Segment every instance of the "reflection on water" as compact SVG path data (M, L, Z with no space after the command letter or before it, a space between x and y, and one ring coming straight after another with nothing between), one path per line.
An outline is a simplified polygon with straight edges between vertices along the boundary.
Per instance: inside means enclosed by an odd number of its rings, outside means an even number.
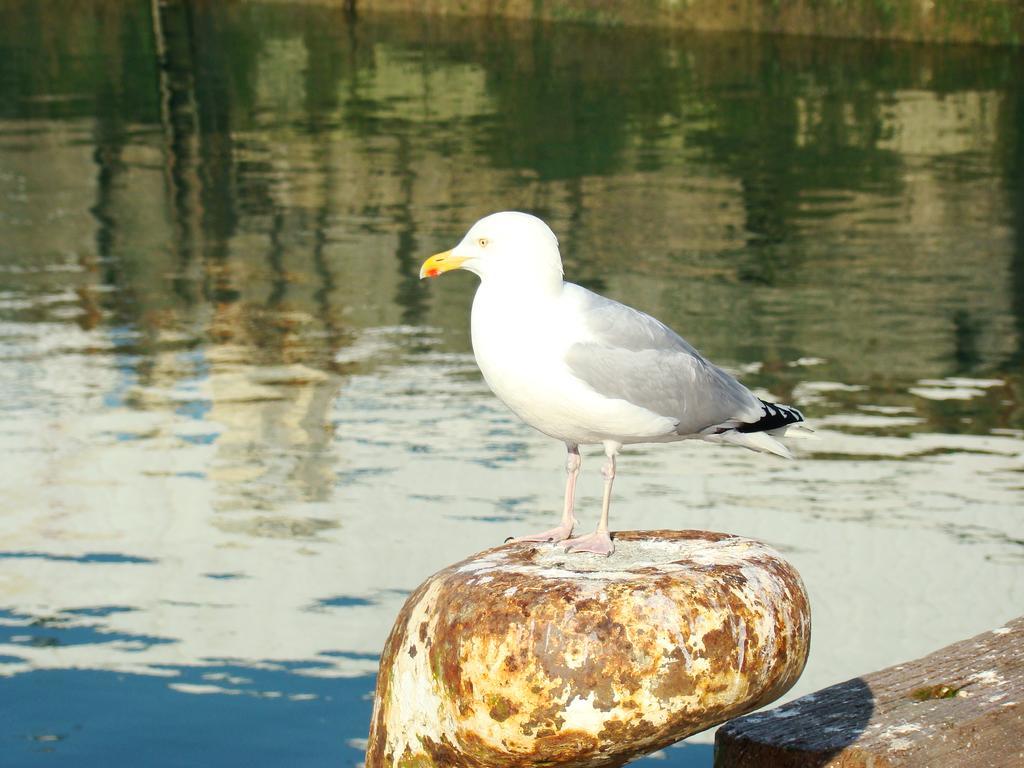
M217 756L218 763L358 764L378 651L405 594L435 569L546 521L560 502L562 449L518 423L486 392L468 350L469 275L421 286L416 273L421 257L451 244L477 216L502 208L528 208L552 222L572 278L658 315L755 387L806 410L820 435L794 464L707 445L638 448L623 458L616 520L631 527L708 527L762 538L781 548L804 573L815 607L815 649L798 694L926 651L1007 620L1024 604L1024 378L1024 105L1021 55L1008 49L943 48L454 20L346 18L342 11L302 5L152 3L45 3L0 1L0 357L0 495L0 723L0 751L29 766L55 752L93 766L145 748L155 766ZM666 751L664 765L708 765L707 736ZM592 519L599 485L589 461L580 501Z

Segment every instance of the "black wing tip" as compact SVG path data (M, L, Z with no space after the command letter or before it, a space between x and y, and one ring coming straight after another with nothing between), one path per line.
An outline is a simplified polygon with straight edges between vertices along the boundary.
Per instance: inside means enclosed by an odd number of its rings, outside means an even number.
M769 431L805 421L803 414L794 407L776 404L761 400L763 416L756 422L740 424L736 429L740 432L754 432Z

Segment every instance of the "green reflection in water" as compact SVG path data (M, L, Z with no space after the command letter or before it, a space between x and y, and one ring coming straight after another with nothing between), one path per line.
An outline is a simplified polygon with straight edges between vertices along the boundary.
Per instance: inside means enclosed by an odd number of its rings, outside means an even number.
M1021 357L1020 55L1008 49L949 48L744 36L696 35L468 20L348 19L341 10L252 5L169 5L154 19L146 3L77 5L75 24L57 23L61 4L5 3L3 113L7 155L36 153L44 135L64 150L11 173L33 188L27 221L16 201L3 203L16 246L5 257L14 264L68 248L35 231L47 209L89 205L92 221L76 221L76 236L91 228L92 247L76 242L81 323L124 324L140 331L142 352L161 346L161 333L173 328L178 343L238 342L259 362L305 362L326 369L353 330L385 323L434 323L453 330L452 348L464 348L466 282L443 287L441 303L415 279L421 256L453 239L479 214L506 207L528 208L551 220L561 238L570 276L659 313L719 360L766 365L755 382L784 391L794 383L779 367L803 354L823 358L835 378L901 386L919 378L1015 372ZM1020 424L1017 409L985 424Z
M427 351L465 352L471 279L461 275L426 287L416 277L422 256L451 244L475 218L498 208L524 208L548 219L560 237L568 276L664 318L714 359L742 370L745 381L805 407L815 419L839 416L845 430L867 434L976 433L1023 428L1024 295L1020 54L1010 49L936 47L733 35L701 35L458 19L349 18L339 9L261 5L82 3L69 12L62 3L5 2L0 54L7 63L0 93L5 195L0 202L8 243L0 276L0 317L22 328L108 329L109 346L83 342L89 354L112 354L126 378L106 400L146 409L168 404L163 394L224 374L214 392L171 398L179 412L206 414L219 403L267 403L273 425L231 450L215 430L182 439L213 441L242 465L254 458L250 439L309 455L303 499L327 499L332 489L330 404L346 374ZM351 345L379 327L405 329L380 352L349 354ZM249 481L241 505L274 507L275 491ZM807 381L842 384L808 389Z

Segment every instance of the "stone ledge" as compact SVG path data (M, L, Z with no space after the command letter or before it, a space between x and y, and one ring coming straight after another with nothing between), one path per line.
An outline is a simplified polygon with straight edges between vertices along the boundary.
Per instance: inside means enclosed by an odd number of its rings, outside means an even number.
M715 768L887 768L919 766L956 766L960 768L996 768L1024 764L1024 616L1001 627L942 649L930 655L812 693L776 709L739 718L722 727L716 735Z

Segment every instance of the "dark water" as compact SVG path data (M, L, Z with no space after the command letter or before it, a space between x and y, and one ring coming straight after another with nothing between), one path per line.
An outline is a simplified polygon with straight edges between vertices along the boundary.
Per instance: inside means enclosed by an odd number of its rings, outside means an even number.
M0 765L354 765L361 762L378 651L404 596L432 571L514 533L545 526L560 504L562 448L518 423L485 391L468 350L468 306L475 282L461 273L425 286L416 277L423 257L452 245L478 216L510 207L541 214L559 235L568 277L657 315L760 391L804 408L819 432L794 463L706 445L639 448L622 457L613 527L708 527L766 539L803 572L815 610L815 650L796 694L920 654L1012 618L1024 601L1024 58L1014 49L937 47L417 18L347 18L342 11L306 5L171 3L155 17L148 2L0 2ZM709 765L707 736L649 765ZM581 487L585 527L591 526L600 485L588 461Z

